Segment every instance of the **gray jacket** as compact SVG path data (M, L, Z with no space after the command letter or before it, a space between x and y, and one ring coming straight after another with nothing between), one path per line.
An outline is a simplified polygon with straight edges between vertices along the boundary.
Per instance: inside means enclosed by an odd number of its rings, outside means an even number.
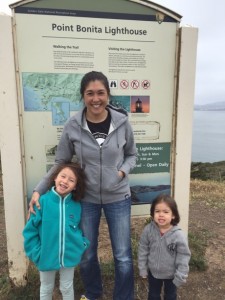
M67 121L64 127L62 135L57 148L55 163L56 164L47 174L37 186L35 190L41 194L46 193L49 177L57 164L71 161L74 154L78 160L85 172L86 178L86 192L83 201L94 203L109 203L125 199L130 195L130 189L128 179L128 175L135 165L136 161L136 147L134 140L133 132L127 116L108 106L111 117L111 122L110 131L101 148L89 130L86 124L86 120L84 114L84 110L78 112ZM122 179L118 174L119 169L127 175Z
M172 229L167 232L161 237L159 229L154 221L153 221L145 227L141 236L139 244L138 255L138 264L140 276L147 277L149 269L154 278L161 279L173 279L173 282L177 287L186 282L189 270L189 262L191 253L189 249L187 239L184 234L182 230L177 226L173 226Z

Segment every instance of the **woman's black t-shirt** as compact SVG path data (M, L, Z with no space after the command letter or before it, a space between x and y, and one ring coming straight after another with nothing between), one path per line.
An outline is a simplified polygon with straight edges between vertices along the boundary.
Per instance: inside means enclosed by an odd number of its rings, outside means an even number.
M99 123L94 123L87 120L87 124L92 134L93 135L100 146L101 147L108 134L110 126L111 120L111 116L109 112L108 113L107 118L103 121Z

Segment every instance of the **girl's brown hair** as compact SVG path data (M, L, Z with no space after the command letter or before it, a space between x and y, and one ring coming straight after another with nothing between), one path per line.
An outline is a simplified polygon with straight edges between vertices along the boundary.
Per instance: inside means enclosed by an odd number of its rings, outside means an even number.
M173 225L177 225L180 221L180 217L177 205L175 201L171 196L164 194L160 194L153 202L151 206L150 213L151 217L154 218L154 214L156 205L163 202L164 203L166 203L171 210L174 217L175 218L171 220L171 224Z
M48 187L49 189L53 186L55 185L55 179L61 171L65 168L69 168L74 174L77 179L77 184L75 190L71 191L73 200L78 201L79 201L84 197L85 189L85 174L83 170L78 163L74 163L72 162L70 163L64 163L57 165L50 178L49 179L49 183Z

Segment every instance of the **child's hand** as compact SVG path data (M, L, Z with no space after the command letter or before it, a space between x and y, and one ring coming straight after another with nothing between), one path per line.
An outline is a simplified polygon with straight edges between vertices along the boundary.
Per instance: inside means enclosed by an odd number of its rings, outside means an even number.
M40 195L39 193L35 191L32 195L31 200L29 204L29 209L27 219L28 221L30 217L31 212L32 214L36 214L34 210L34 206L35 204L37 208L40 209L40 206L39 201Z

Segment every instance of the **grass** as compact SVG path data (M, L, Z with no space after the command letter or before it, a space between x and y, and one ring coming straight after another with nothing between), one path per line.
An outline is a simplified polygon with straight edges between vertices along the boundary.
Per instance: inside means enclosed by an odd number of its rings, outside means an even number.
M191 179L190 194L190 202L203 202L208 208L213 210L223 208L225 207L225 193L224 182L217 181L213 180L203 181L205 180ZM205 255L207 247L209 241L212 236L209 230L202 228L198 228L190 232L188 236L189 240L189 245L192 253L190 262L190 266L191 270L205 271L208 267Z
M28 272L27 280L27 284L24 288L23 286L19 287L14 286L8 277L8 276L4 275L0 277L0 299L15 300L19 299L24 300L38 299L39 289L39 274L37 270L34 266L33 264L30 264Z
M205 181L203 180L193 179L195 180L191 180L190 193L190 202L203 202L207 207L213 211L217 209L224 208L225 206L225 193L224 182L212 180ZM189 243L191 250L192 254L190 264L191 270L205 271L207 268L207 262L205 256L206 251L207 247L209 241L212 236L209 230L202 228L198 229L193 232L189 231Z
M212 181L206 181L200 180L194 179L196 180L191 180L190 193L191 198L190 201L204 201L208 207L213 208L224 208L225 206L225 200L224 202L225 197L225 193L224 182Z
M205 254L208 242L209 236L209 232L206 230L202 230L199 232L194 232L196 233L189 232L188 238L189 240L189 246L191 250L191 254L190 267L191 270L205 271L208 267L207 262L205 256Z

